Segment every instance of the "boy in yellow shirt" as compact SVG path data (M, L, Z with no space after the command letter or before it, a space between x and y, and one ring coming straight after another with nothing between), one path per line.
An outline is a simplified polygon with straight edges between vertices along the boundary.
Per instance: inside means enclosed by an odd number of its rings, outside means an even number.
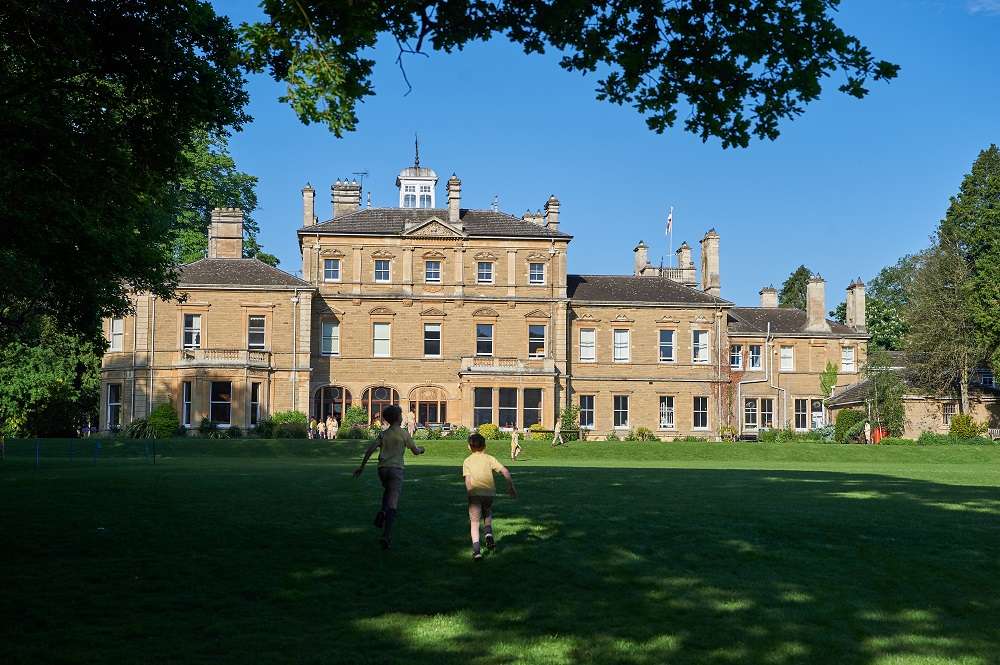
M516 499L517 493L510 472L494 457L485 452L486 440L481 434L474 432L468 438L468 446L471 452L463 464L463 472L468 498L468 508L473 554L473 560L482 560L480 545L480 518L484 524L486 547L491 550L496 546L492 531L492 509L495 492L494 471L501 474L507 479L509 496Z

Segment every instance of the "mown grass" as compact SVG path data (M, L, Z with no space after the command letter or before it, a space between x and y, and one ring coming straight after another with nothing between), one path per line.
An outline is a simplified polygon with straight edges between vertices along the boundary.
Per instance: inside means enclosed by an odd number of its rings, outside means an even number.
M527 442L523 461L511 464L522 498L497 500L498 552L476 565L469 558L460 462L465 453L461 442L427 442L428 454L409 462L394 550L379 551L370 522L379 492L373 471L352 480L361 442L209 441L158 441L156 466L139 442L105 441L95 464L89 442L42 441L37 469L32 442L10 442L0 472L0 577L0 651L4 663L77 662L256 662L464 664L548 663L994 663L1000 650L1000 601L994 587L1000 573L1000 449L980 446L888 447L817 444L577 443L554 449L543 442ZM490 447L503 461L507 447L498 441Z

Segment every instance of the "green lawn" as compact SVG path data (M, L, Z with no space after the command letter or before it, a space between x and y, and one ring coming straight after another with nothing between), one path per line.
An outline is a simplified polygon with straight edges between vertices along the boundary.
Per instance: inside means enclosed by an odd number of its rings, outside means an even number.
M410 460L393 551L379 551L371 521L380 493L373 468L358 481L349 477L363 446L354 442L160 441L156 466L144 458L142 443L106 443L95 465L89 443L43 442L37 469L31 442L10 442L0 470L0 663L254 662L459 664L558 663L868 663L872 664L997 663L1000 651L1000 447L883 447L818 444L574 443L559 449L528 441L524 461L511 465L522 497L497 501L498 551L479 564L470 559L460 465L465 446L457 442L428 442L428 455ZM504 461L506 445L496 442L490 448Z

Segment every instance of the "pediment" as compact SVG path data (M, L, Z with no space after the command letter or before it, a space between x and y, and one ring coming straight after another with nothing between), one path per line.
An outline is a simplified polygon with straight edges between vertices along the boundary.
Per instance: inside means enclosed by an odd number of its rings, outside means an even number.
M373 316L394 316L395 312L387 307L382 306L378 306L373 308L368 313Z
M409 237L419 237L452 238L459 239L463 238L465 234L449 224L438 218L432 217L426 221L415 225L411 228L404 231L403 235Z
M344 256L344 253L338 249L334 248L325 248L320 251L320 256L329 258L330 257L338 258Z
M498 318L499 316L497 311L489 307L484 307L478 309L473 312L473 317L477 317L484 318L488 317L491 318Z
M680 319L670 318L669 316L665 315L656 320L656 323L661 323L680 324Z
M610 321L618 323L630 323L634 322L634 319L630 318L627 314L623 313L618 314Z
M527 255L526 260L532 262L546 262L550 260L550 255L546 253L536 252Z
M598 322L602 320L590 313L587 313L583 315L576 318L577 321L586 322Z
M476 253L473 258L478 261L498 261L498 256L491 252L485 251Z
M525 314L525 318L542 318L547 319L551 317L547 312L537 309L532 311Z
M425 252L421 256L425 259L445 259L446 255L440 251L434 250L430 250Z
M429 317L443 317L447 315L445 311L437 308L429 308L420 312L420 316Z
M384 249L379 249L372 253L372 258L383 259L387 258L390 259L395 258L395 255L391 251Z

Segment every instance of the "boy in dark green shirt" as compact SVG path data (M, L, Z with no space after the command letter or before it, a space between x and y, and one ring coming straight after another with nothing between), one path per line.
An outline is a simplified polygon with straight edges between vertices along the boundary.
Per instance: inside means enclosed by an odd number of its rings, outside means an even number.
M390 426L378 435L365 451L361 464L354 472L354 478L359 477L374 450L379 448L378 475L383 487L383 494L381 508L374 519L375 526L384 530L379 540L383 549L389 549L391 542L391 530L396 517L398 502L402 490L405 448L409 448L416 456L424 453L424 448L416 445L407 431L401 428L402 414L400 407L391 404L382 411L382 419Z

